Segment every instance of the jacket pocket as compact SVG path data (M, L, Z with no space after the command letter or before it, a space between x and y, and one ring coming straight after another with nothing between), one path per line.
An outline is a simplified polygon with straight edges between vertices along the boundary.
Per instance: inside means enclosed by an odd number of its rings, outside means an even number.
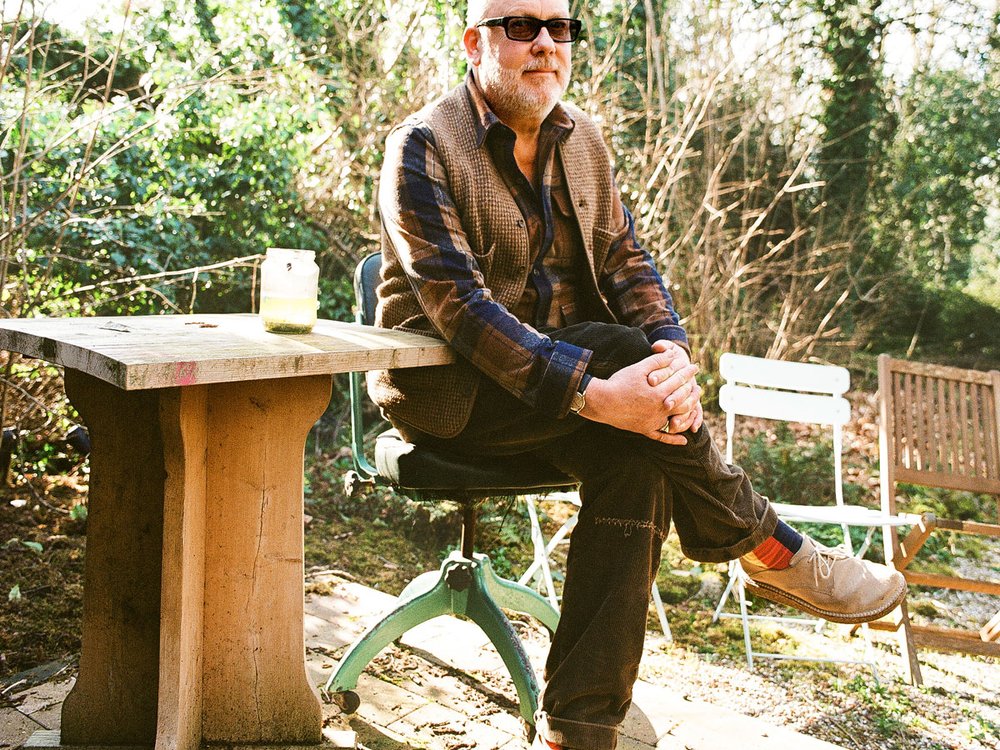
M470 247L471 254L483 277L487 277L492 267L496 249L496 244L492 244L483 252L478 252L473 248Z
M602 267L606 259L612 244L617 239L617 234L595 225L592 232L592 256L594 260L594 265L598 278L600 278Z

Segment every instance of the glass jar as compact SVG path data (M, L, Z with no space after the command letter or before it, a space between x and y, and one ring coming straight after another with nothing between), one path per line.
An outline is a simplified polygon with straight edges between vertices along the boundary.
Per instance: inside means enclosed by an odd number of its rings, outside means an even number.
M309 333L317 320L319 270L314 259L315 253L311 251L279 248L268 248L265 259L261 266L260 316L266 331L280 333Z

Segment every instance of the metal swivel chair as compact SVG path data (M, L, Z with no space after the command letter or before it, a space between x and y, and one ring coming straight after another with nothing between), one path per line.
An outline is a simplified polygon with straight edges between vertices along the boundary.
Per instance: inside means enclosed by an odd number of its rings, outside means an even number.
M558 624L559 612L545 599L526 586L498 577L493 571L486 556L474 551L476 503L486 498L531 494L575 488L573 480L548 464L533 459L493 457L474 459L430 450L406 442L396 430L388 430L375 439L374 466L365 457L363 442L365 431L362 418L363 375L351 373L350 384L354 470L347 477L348 492L363 484L392 487L418 501L450 500L463 507L461 549L451 553L438 571L425 573L407 584L394 606L353 643L324 687L342 709L351 714L361 703L355 691L360 673L381 650L418 624L447 613L470 619L486 633L504 662L517 691L522 719L533 726L539 687L523 647L502 608L534 616L552 633ZM357 267L354 280L357 305L356 322L373 325L381 256L378 252L363 259Z

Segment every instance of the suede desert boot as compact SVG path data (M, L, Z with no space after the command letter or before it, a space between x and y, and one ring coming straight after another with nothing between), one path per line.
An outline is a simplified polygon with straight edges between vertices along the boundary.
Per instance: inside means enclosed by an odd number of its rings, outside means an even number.
M852 556L839 548L828 548L803 535L803 542L786 567L779 569L765 567L751 555L741 557L741 564L749 579L745 584L750 592L833 622L854 624L875 620L887 614L900 604L906 593L906 582L902 575L889 567Z

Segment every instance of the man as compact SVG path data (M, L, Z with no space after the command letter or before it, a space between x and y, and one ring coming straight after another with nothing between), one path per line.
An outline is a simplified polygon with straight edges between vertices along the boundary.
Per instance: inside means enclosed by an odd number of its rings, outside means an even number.
M740 558L756 592L833 620L859 622L877 618L899 604L906 586L899 573L822 548L779 521L766 499L755 493L741 470L725 465L705 428L686 337L663 282L634 235L632 218L620 200L607 150L595 125L578 108L558 102L569 84L571 45L581 30L564 0L471 0L463 42L471 70L464 84L403 122L388 137L379 194L384 256L377 317L380 325L444 337L461 357L456 365L378 372L369 383L372 396L407 440L466 455L534 454L580 481L582 506L569 553L560 624L551 644L537 724L539 747L611 750L628 707L642 649L650 588L671 519L687 556L710 563Z

